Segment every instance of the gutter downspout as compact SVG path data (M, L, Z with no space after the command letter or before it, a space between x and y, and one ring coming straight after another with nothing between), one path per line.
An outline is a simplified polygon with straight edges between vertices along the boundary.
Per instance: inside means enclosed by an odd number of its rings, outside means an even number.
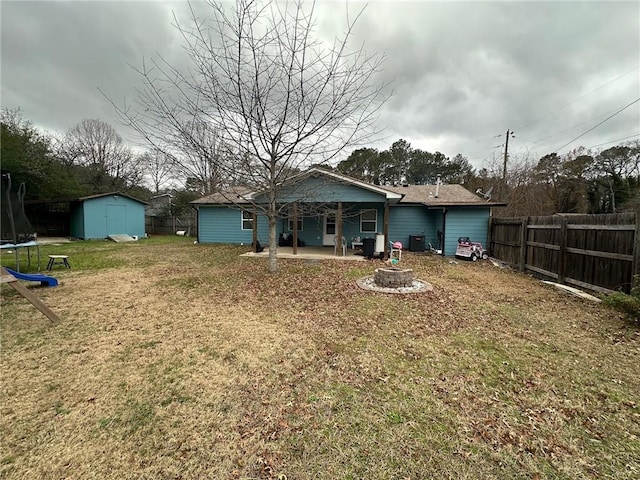
M443 206L442 230L442 256L446 256L446 220L447 208Z
M196 236L198 244L200 243L200 238L199 219L199 206L192 206L192 209L196 211L195 220L196 218Z

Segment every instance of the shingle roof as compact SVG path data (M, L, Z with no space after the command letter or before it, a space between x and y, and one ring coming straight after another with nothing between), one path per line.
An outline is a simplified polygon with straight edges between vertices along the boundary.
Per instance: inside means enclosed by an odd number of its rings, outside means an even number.
M381 186L368 184L359 180L332 172L320 171L312 169L297 177L302 178L309 174L321 173L339 180L356 184L362 187L367 187L380 193L389 192L397 199L399 195L403 195L398 204L419 204L436 207L453 206L503 206L507 204L499 202L490 202L469 191L461 185L456 184L448 185L440 185L437 189L436 185ZM254 193L246 187L233 187L227 191L215 193L191 202L193 204L246 204L251 203L246 199Z
M232 187L222 192L217 192L212 194L190 202L192 204L247 204L250 202L245 199L253 193L249 188L237 186L239 187Z
M399 193L404 194L400 204L414 203L430 206L447 206L451 205L466 206L500 206L505 204L498 202L490 202L472 193L461 185L455 184L449 185L419 185L397 186L385 186L386 189ZM436 198L436 191L438 195Z

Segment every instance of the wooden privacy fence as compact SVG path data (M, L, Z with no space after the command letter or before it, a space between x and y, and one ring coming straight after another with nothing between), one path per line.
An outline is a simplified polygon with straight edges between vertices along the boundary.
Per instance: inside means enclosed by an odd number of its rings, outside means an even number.
M145 216L145 230L147 234L166 235L175 235L177 231L185 231L186 236L196 235L195 220L193 216L178 217L168 216Z
M490 251L493 256L521 270L551 278L560 283L564 283L604 293L620 290L629 293L638 272L640 249L639 227L635 213L604 215L559 215L540 217L510 218L492 218L490 226Z

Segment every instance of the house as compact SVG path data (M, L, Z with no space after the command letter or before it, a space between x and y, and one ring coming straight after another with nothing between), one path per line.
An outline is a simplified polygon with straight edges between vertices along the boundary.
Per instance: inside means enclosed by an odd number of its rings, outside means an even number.
M479 241L488 249L489 220L492 208L507 205L499 202L490 202L469 191L459 184L450 185L415 185L391 187L384 187L392 191L404 194L402 200L392 211L390 217L390 233L400 238L405 237L409 234L422 233L426 238L426 242L443 250L444 255L454 255L456 250L459 237L468 237L474 241ZM416 225L421 225L424 229L416 231Z
M71 236L81 239L103 239L109 235L126 234L133 236L143 237L145 233L145 202L130 196L117 192L108 193L79 198L79 199L70 203L70 230Z
M292 178L280 190L278 202L283 208L277 226L277 235L293 233L295 220L298 238L308 246L333 246L335 237L341 230L348 243L384 234L386 241L401 241L406 249L423 250L430 244L435 248L442 249L445 255L454 255L458 237L464 236L486 244L490 217L492 207L505 205L497 202L488 202L458 185L426 185L382 186L374 185L340 174L317 168L312 168ZM261 244L268 244L268 221L265 215L257 213L254 220L254 204L266 204L266 197L261 193L242 188L221 192L190 202L197 211L198 223L198 242L205 243L251 244L255 225L257 236Z

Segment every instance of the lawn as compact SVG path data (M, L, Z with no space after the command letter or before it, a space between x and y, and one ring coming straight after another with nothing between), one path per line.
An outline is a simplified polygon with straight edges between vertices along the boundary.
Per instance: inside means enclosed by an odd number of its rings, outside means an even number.
M238 257L247 247L194 245L191 239L178 237L145 240L129 244L86 242L42 247L42 254L69 253L72 270L55 269L60 287L32 290L63 319L53 324L22 298L2 284L1 358L2 362L0 472L4 478L293 479L445 479L640 478L640 331L617 313L559 291L525 275L485 263L452 262L436 256L403 255L402 264L433 285L434 291L411 295L390 295L361 290L354 281L372 273L377 263L279 261L280 273L267 274L266 259ZM3 254L2 265L11 266L13 256Z

